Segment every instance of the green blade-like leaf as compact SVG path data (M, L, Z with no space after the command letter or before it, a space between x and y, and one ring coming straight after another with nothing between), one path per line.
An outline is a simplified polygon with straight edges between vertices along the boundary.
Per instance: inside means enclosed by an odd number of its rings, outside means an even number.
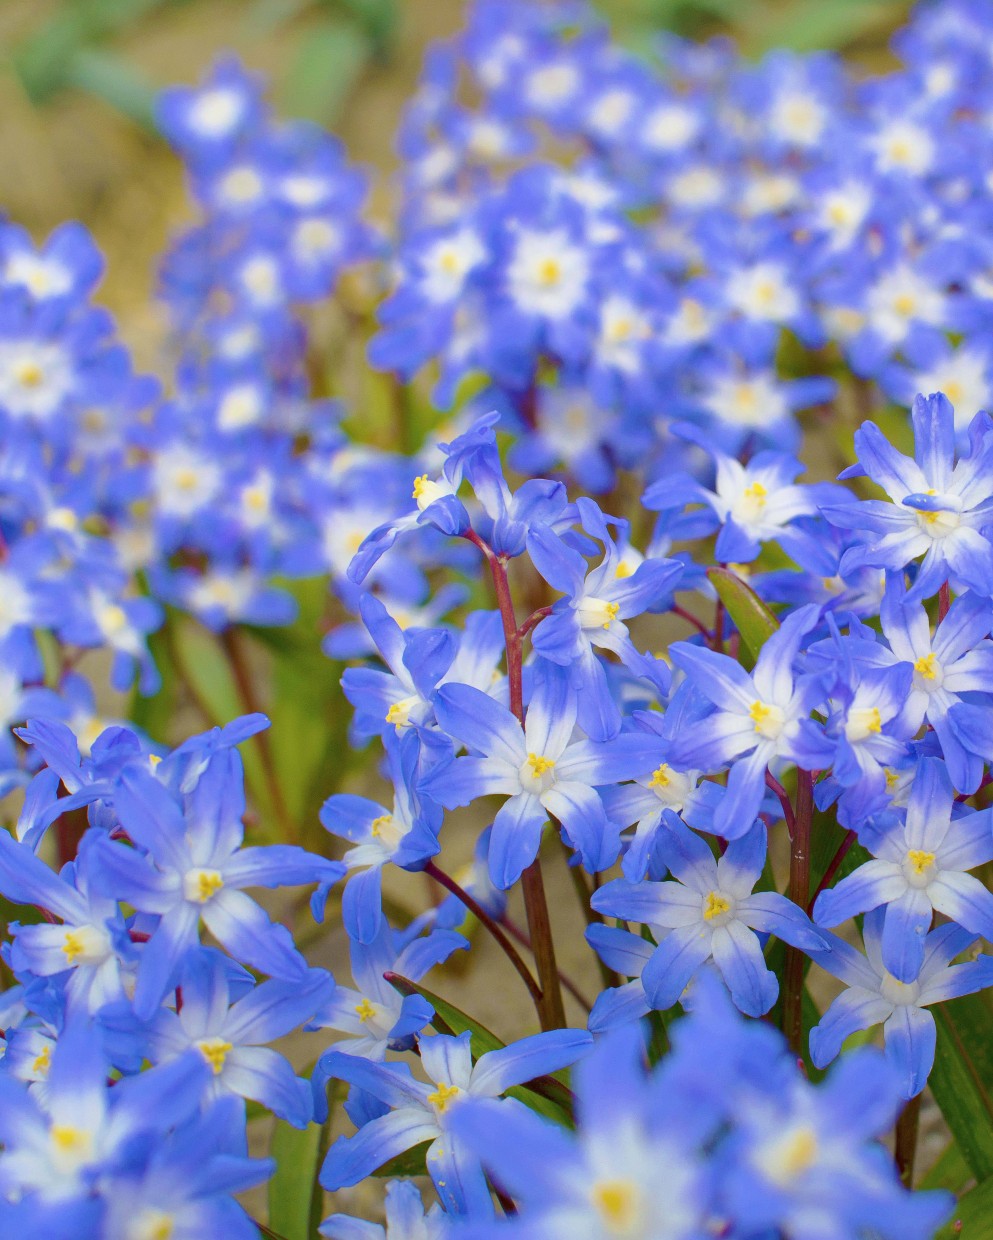
M318 813L326 797L339 790L353 753L346 742L350 713L340 687L342 665L325 656L319 646L328 594L327 578L323 578L278 583L295 596L299 611L295 623L284 628L251 630L252 636L265 645L271 664L271 699L267 710L273 722L269 741L276 774L290 820L295 826L300 843L319 851L329 838L319 823Z
M803 0L790 6L773 20L761 24L761 47L754 46L754 50L761 51L774 47L785 47L797 51L809 51L847 47L866 35L875 31L892 30L906 14L906 6L898 0L832 0L831 4L820 0Z
M272 1229L287 1240L311 1240L313 1233L313 1206L314 1187L322 1160L322 1126L312 1123L302 1131L281 1120L276 1123L270 1144L269 1154L278 1164L268 1187L269 1221Z
M469 1030L471 1036L470 1044L474 1060L490 1051L502 1048L505 1044L485 1026L439 996L418 984L398 974L389 973L384 976L402 996L416 995L423 997L434 1008L435 1016L431 1024L440 1033L455 1035Z
M111 52L95 48L80 48L67 63L65 73L65 84L76 87L100 99L129 118L142 128L152 133L157 132L154 116L156 90L142 74L120 57Z
M185 685L210 724L221 726L246 713L246 706L241 699L236 682L221 644L215 636L196 620L171 611L166 622L170 656L181 674ZM256 737L240 747L249 792L263 815L263 834L272 835L273 817L265 776Z
M377 1178L411 1177L427 1175L426 1154L432 1142L426 1141L415 1146L391 1159L371 1174Z
M743 645L751 657L751 662L746 664L750 669L765 642L779 629L779 622L776 617L750 586L730 570L719 567L707 569L707 576L741 635Z
M330 18L306 32L300 45L295 61L285 79L282 92L283 109L293 115L326 124L335 120L357 80L367 65L372 50L369 38L356 21Z
M953 1216L937 1235L936 1240L993 1240L993 1179L988 1179L964 1194L957 1203Z
M930 1087L960 1150L976 1179L981 1182L993 1177L993 1043L990 1039L991 1007L984 995L970 995L933 1007L937 1028L937 1043L934 1068L929 1079Z

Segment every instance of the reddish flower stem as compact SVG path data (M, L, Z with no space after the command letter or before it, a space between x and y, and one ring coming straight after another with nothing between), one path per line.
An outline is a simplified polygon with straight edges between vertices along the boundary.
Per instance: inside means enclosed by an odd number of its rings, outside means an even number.
M813 780L810 771L797 770L797 793L794 815L788 896L801 909L806 911L810 898L810 838L813 810ZM802 1011L802 999L804 983L804 954L797 948L787 945L783 981L783 1029L793 1053L799 1058L802 1053L803 1024Z

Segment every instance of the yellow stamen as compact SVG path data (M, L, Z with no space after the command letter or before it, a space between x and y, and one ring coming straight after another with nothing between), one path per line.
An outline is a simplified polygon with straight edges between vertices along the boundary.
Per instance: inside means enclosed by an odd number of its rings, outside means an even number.
M529 753L527 759L527 763L531 769L532 774L536 777L540 777L555 767L555 761L544 756L533 753Z
M672 768L666 763L662 763L653 773L649 782L649 787L654 788L664 788L669 786L671 782L671 774Z
M615 577L619 579L623 579L632 575L634 570L630 565L623 561L617 565L615 572Z
M359 1018L363 1022L373 1019L376 1013L374 1007L367 998L363 998L361 1002L355 1007L355 1011Z
M806 1171L815 1161L819 1149L815 1133L808 1127L801 1127L795 1134L782 1152L782 1170L785 1176L792 1179Z
M82 935L79 931L67 930L61 950L65 956L68 965L73 966L86 951Z
M48 1073L51 1065L52 1053L52 1049L50 1045L45 1045L32 1064L32 1070L33 1074L39 1077L45 1077Z
M935 853L922 850L908 850L907 859L916 875L923 877L926 872L933 866L936 857Z
M33 362L25 362L16 368L15 373L18 380L23 387L39 387L44 379L44 374L40 366Z
M863 720L863 725L868 732L876 734L881 733L881 717L878 708L873 707L868 709Z
M893 307L896 312L903 317L910 318L913 314L916 308L916 300L911 294L901 294L894 299Z
M772 712L771 707L757 699L749 709L749 717L754 723L756 732L761 731L762 727L768 720Z
M445 1083L439 1083L436 1091L428 1095L428 1102L432 1104L438 1112L444 1112L447 1108L452 1099L456 1097L462 1091L456 1086Z
M375 818L370 825L370 829L372 836L377 837L381 836L384 827L389 826L392 822L392 815L385 815Z
M203 904L210 900L224 885L223 877L219 871L206 869L203 869L187 874L184 886L187 899Z
M612 622L616 618L619 611L619 604L615 602L607 602L604 606L606 618L602 625L603 630L607 630Z
M709 921L717 917L730 911L731 905L727 899L715 891L711 891L706 898L704 906L704 918Z
M430 480L426 473L415 478L413 486L412 496L415 500L420 499Z
M766 488L760 482L754 482L744 490L744 496L753 501L758 508L764 507L768 493Z
M227 1056L233 1044L217 1037L197 1041L197 1046L210 1066L214 1075L220 1075L223 1070Z
M596 1183L593 1187L591 1195L593 1205L602 1218L608 1230L619 1235L627 1235L637 1220L639 1201L638 1189L634 1183L628 1180L608 1180Z
M932 652L918 659L914 664L914 670L924 678L930 680L936 679L937 673L937 662L935 654Z
M561 277L561 267L559 261L549 258L544 260L539 264L538 271L538 279L542 284L551 285L557 283Z

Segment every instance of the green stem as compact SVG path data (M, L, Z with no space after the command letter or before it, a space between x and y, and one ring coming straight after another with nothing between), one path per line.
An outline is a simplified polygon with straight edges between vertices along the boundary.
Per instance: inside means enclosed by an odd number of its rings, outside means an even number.
M788 896L802 910L806 911L810 897L810 837L813 812L813 781L810 771L797 770L797 789L791 845L790 874ZM792 1051L798 1058L802 1056L803 1026L802 1000L804 984L804 954L798 949L788 945L786 949L783 985L783 1029Z

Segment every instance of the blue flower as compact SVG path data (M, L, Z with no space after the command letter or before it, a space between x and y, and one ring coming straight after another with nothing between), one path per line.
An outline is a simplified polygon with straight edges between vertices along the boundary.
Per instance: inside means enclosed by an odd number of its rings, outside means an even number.
M823 891L814 905L814 918L819 925L834 926L857 914L885 906L881 954L888 970L901 981L908 983L918 976L923 959L925 937L935 911L943 913L972 933L993 936L993 894L968 871L993 859L992 810L953 815L954 792L944 763L939 758L922 757L916 771L905 818L863 839L876 858L862 865L833 888Z
M976 936L949 922L924 936L920 969L908 980L900 980L887 969L882 956L886 911L880 908L865 914L863 933L866 956L835 935L828 936L827 950L810 954L820 967L843 980L849 987L833 1001L810 1035L811 1061L821 1069L838 1055L846 1038L855 1032L883 1023L886 1055L901 1074L903 1095L909 1099L922 1091L933 1066L936 1040L935 1022L927 1006L993 986L993 957L983 955L955 965L951 962L975 944Z
M764 961L762 945L755 931L772 934L804 951L821 947L823 939L804 913L787 898L773 891L752 893L765 865L766 827L757 821L746 834L731 842L722 857L716 860L709 847L670 811L665 811L668 830L658 848L676 881L632 883L625 879L612 880L593 895L592 906L601 913L666 928L670 932L664 937L640 976L650 1007L664 1010L678 1002L687 986L708 961L713 960L738 1008L750 1016L761 1016L773 1006L778 993L778 981Z
M865 474L883 488L892 502L869 501L821 507L832 523L859 531L863 543L846 551L841 564L842 575L866 565L899 571L923 556L915 581L906 598L912 602L932 596L948 581L955 590L971 589L985 598L993 592L993 546L981 531L991 520L993 501L989 497L989 478L993 463L993 440L986 436L986 415L977 415L970 427L970 455L956 462L954 412L948 400L941 393L915 397L913 412L915 455L913 461L892 447L875 424L867 421L854 435L860 464L842 473L841 478Z
M820 608L813 605L794 610L763 646L751 676L732 658L680 641L669 648L673 660L687 675L676 696L694 691L705 704L693 726L682 726L671 738L670 761L678 767L711 771L730 764L726 796L714 813L714 832L733 840L750 829L763 799L766 770L773 759L787 759L806 769L819 769L831 761L832 747L808 715L821 699L821 687L811 678L798 678L792 668L802 641L819 622Z
M448 683L438 691L436 711L443 730L465 744L470 754L440 767L423 782L422 791L448 808L465 805L483 795L500 794L508 798L495 815L489 849L490 872L497 887L509 888L537 855L541 834L550 814L559 820L567 838L592 873L609 867L618 856L620 828L608 820L596 788L629 778L643 770L655 747L644 734L624 733L609 741L573 740L578 710L576 695L570 684L567 672L547 663L527 708L524 729L510 711L473 687Z
M453 1134L449 1121L469 1099L495 1098L511 1087L570 1065L590 1050L593 1041L586 1031L558 1030L533 1036L484 1054L473 1064L468 1031L456 1037L436 1036L419 1040L421 1062L430 1083L415 1080L406 1064L377 1064L331 1050L319 1061L324 1073L364 1089L392 1109L388 1113L366 1123L354 1137L340 1137L330 1149L320 1176L322 1185L331 1190L355 1184L391 1158L427 1140L427 1166L439 1196L449 1212L491 1212L490 1196L478 1157Z

